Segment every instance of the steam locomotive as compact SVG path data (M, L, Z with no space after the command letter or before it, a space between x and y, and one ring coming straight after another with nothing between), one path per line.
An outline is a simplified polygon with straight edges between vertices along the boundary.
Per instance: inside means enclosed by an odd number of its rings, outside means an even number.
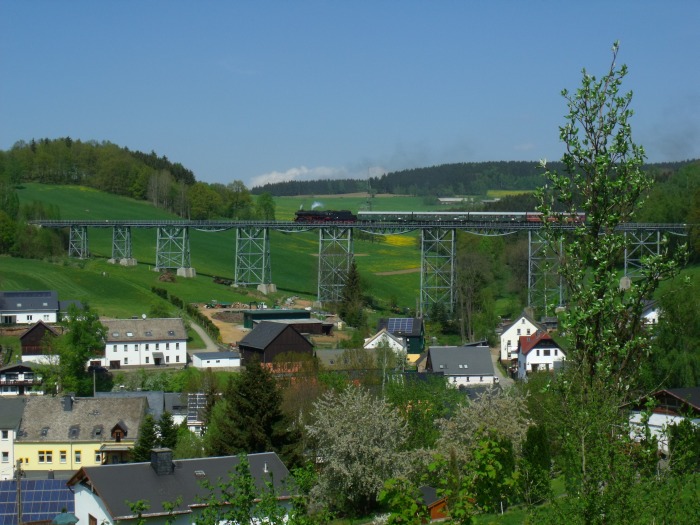
M312 223L325 222L333 222L352 223L357 222L358 217L349 211L347 210L329 210L325 211L315 210L304 211L304 210L295 211L295 222L308 222Z

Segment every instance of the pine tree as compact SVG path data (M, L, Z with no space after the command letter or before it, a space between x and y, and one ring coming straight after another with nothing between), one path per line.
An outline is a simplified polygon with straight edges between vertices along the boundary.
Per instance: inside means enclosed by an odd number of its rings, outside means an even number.
M275 451L291 466L300 463L299 442L299 434L291 429L291 423L281 409L282 394L274 378L269 370L256 363L247 366L237 379L231 378L224 392L222 399L214 405L205 439L205 449L207 454L212 456Z
M165 410L158 421L159 446L162 447L169 448L172 450L176 448L178 437L178 429L175 424L171 413Z
M139 428L138 437L132 451L132 462L145 462L151 460L151 450L158 447L159 443L157 434L156 423L152 415L147 414Z
M363 301L362 296L362 289L360 277L355 261L352 258L344 285L342 289L339 307L339 316L349 325L355 327L361 327L364 323Z

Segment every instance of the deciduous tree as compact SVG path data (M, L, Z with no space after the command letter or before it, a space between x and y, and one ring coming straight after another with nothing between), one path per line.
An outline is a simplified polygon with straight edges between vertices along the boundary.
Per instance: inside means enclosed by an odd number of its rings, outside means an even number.
M582 84L573 94L563 91L569 110L566 123L560 129L560 137L565 146L562 171L546 171L547 184L539 193L544 228L552 249L559 254L561 275L565 285L568 307L560 323L569 340L566 369L557 382L563 413L558 428L562 444L568 497L569 520L588 524L624 522L632 507L630 487L637 478L629 453L628 404L634 398L640 364L647 358L650 349L649 338L644 332L641 316L645 300L651 297L659 282L677 272L681 261L664 253L644 259L640 277L633 279L630 288L621 287L618 263L626 246L626 237L617 229L622 223L630 222L652 184L651 177L642 170L644 149L633 142L630 122L632 94L619 91L628 68L616 65L618 47L616 43L613 48L613 59L607 73L599 79L584 70ZM564 239L563 252L557 252L562 232L556 227L567 220L561 210L569 214L585 212L586 222L574 223Z
M333 509L364 515L376 505L376 499L386 480L401 474L403 469L401 450L406 440L405 424L395 409L382 400L374 397L364 388L351 386L340 392L329 391L315 404L313 424L307 426L307 432L315 444L317 457L321 458L319 480L311 495Z

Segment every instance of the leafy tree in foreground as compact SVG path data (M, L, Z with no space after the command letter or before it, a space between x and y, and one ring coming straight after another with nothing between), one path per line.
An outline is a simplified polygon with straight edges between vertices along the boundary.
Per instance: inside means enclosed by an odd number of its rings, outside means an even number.
M628 408L636 393L640 365L648 356L650 345L641 316L645 299L649 299L661 280L673 276L679 270L680 260L663 254L646 258L640 277L633 280L629 288L620 287L618 264L626 246L626 237L615 229L624 222L631 222L653 181L641 168L645 157L643 148L633 143L630 122L632 93L620 93L621 82L627 73L626 66L616 67L617 43L613 46L613 60L607 73L600 80L584 71L582 85L574 94L562 91L570 109L566 124L560 128L560 137L565 144L562 172L546 171L548 185L539 192L545 233L555 251L562 231L553 227L567 217L555 211L562 209L568 213L585 212L586 222L572 224L572 230L566 234L560 259L560 273L565 285L568 307L560 323L569 340L566 369L556 384L564 413L558 428L562 444L568 497L559 508L568 508L567 522L587 523L626 523L633 507L630 488L637 480L629 453Z
M92 377L87 371L87 364L90 358L98 354L104 347L106 328L99 320L99 315L87 305L81 310L72 304L63 323L67 332L57 341L57 347L60 360L58 368L60 386L62 390L76 393L81 396L91 395L93 388Z
M386 480L402 473L402 456L399 452L406 441L406 426L396 411L381 399L374 398L366 389L351 386L340 392L328 392L315 403L314 423L307 426L307 432L316 445L316 456L324 459L320 466L319 480L311 495L333 509L365 516L376 504L376 499Z

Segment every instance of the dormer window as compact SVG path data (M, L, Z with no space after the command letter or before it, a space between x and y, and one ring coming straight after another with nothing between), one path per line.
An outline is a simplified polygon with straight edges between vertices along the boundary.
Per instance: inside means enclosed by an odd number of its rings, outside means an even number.
M133 333L131 332L126 332L126 336L129 337L133 337Z

